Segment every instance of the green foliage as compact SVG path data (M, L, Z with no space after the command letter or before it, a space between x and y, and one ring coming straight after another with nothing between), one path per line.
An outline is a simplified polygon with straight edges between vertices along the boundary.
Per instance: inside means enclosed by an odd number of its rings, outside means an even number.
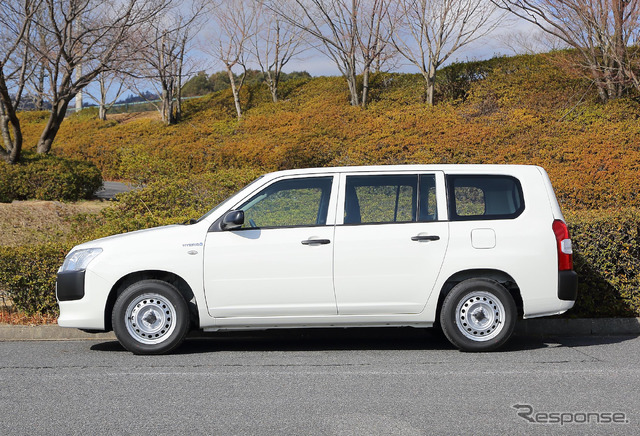
M185 97L192 96L200 96L230 88L230 80L227 71L220 71L208 76L203 70L185 83L182 88L182 92ZM266 82L262 71L249 69L246 73L245 84L250 86L254 86ZM284 83L288 81L303 78L311 78L310 74L306 72L294 72L290 73L281 73L280 79L280 83ZM238 84L242 79L242 75L234 74L234 78Z
M99 107L84 107L81 111L72 113L68 118L70 120L78 120L76 121L85 120L98 119L99 113Z
M0 247L0 284L4 290L8 291L13 303L17 309L29 315L38 314L56 314L58 309L55 294L55 283L57 270L62 264L65 256L71 246L49 245L12 247Z
M436 101L457 101L464 102L469 95L473 84L487 78L496 66L503 62L502 58L495 58L485 61L455 62L444 67L437 72L435 87L435 97Z
M0 161L0 202L7 202L30 199L72 201L91 197L96 190L102 185L101 173L94 164L77 160L50 156L36 155L25 153L21 162L12 166Z
M640 210L635 208L572 212L566 214L574 246L574 264L579 276L579 286L578 299L574 308L568 314L577 317L601 317L640 316Z

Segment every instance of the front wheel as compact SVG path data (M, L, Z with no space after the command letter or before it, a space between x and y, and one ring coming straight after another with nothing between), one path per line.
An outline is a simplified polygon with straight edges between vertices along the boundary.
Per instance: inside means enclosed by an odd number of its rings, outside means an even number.
M473 351L477 352L495 350L504 344L511 336L515 327L517 312L515 303L511 295L501 284L489 279L470 279L456 285L449 293L444 300L440 316L440 321L443 331L450 342L462 351Z
M181 294L175 287L168 283L157 280L144 280L133 284L124 290L117 299L112 314L112 322L115 334L121 344L128 350L136 354L162 354L172 350L182 343L188 331L190 322L188 306Z

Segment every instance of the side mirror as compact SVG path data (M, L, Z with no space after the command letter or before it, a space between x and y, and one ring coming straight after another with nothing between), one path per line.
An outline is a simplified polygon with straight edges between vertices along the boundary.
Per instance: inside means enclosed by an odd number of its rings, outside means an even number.
M224 215L221 224L221 230L232 230L239 229L244 223L244 211L240 210L231 210Z

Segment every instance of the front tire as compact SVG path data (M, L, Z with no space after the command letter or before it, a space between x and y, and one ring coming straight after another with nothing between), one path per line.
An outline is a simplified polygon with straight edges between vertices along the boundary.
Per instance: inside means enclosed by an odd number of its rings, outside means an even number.
M189 329L190 320L187 303L179 291L171 284L158 280L144 280L133 284L124 290L117 299L112 314L112 323L116 337L125 348L135 354L160 354L169 352L181 344Z
M443 331L450 342L462 351L478 352L495 350L506 343L511 336L515 327L517 312L515 303L511 295L501 284L489 279L470 279L456 285L449 293L444 300L440 316L440 321Z

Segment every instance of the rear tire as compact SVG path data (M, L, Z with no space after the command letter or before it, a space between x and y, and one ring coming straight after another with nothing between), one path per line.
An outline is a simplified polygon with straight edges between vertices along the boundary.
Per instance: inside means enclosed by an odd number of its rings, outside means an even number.
M444 300L440 316L440 322L444 333L449 341L462 351L479 352L495 350L505 344L511 336L515 327L517 312L515 303L510 293L500 284L492 280L479 278L466 280L455 286L449 293Z
M166 282L158 280L143 280L131 285L122 292L117 299L112 314L112 323L115 334L121 344L128 350L136 354L160 354L169 352L181 344L189 330L190 320L188 306L180 292L172 285Z

